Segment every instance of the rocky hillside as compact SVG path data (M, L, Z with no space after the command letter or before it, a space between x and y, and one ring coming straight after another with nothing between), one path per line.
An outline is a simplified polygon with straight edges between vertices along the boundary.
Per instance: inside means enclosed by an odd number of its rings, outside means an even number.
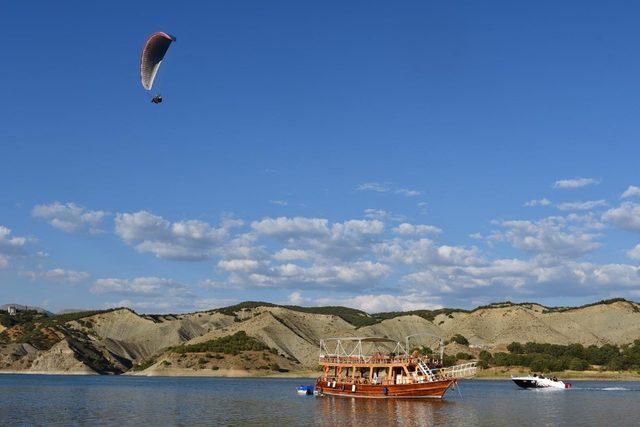
M471 310L446 309L427 311L370 314L343 307L299 307L250 302L211 311L177 315L140 315L128 309L50 315L39 311L24 311L12 316L0 313L0 372L22 372L118 374L126 373L173 375L234 375L254 371L254 373L292 372L316 369L319 339L338 336L384 336L400 339L408 335L426 332L443 337L450 342L446 348L447 353L454 354L464 351L476 355L480 350L503 351L510 342L531 342L561 344L579 343L585 345L626 344L640 338L640 305L627 300L611 300L580 307L550 308L535 304L500 303ZM432 339L419 336L413 344L433 347L437 343ZM462 335L469 345L451 341L455 335Z

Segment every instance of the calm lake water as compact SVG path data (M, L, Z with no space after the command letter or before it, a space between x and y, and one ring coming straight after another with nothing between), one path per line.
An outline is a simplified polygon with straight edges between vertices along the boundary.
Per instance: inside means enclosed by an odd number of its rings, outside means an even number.
M297 385L313 383L309 380L278 379L174 378L7 375L0 375L0 425L7 425L265 425L287 426L292 425L362 425L371 427L381 425L519 425L640 425L640 382L574 382L574 388L569 390L521 390L509 381L463 381L459 390L450 390L443 401L419 400L376 400L330 397L297 396L295 391Z

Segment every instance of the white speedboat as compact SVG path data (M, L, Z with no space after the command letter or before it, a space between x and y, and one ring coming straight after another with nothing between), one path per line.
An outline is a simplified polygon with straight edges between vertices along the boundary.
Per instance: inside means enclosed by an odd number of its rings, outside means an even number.
M522 388L549 388L562 389L571 388L571 383L566 383L554 377L550 378L540 375L535 374L529 376L513 377L511 378L513 382L517 385Z

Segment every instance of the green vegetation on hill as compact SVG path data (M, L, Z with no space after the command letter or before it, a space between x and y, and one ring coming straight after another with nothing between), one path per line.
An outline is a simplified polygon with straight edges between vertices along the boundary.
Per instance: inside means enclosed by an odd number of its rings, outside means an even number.
M371 315L376 318L378 322L385 320L392 319L397 317L411 315L415 315L423 318L429 321L433 322L438 315L443 314L451 317L453 313L459 312L460 313L467 313L467 310L460 309L442 308L443 309L427 310L417 310L402 312L384 312Z
M260 307L278 307L278 305L270 303L265 302L253 301L246 301L241 303L230 306L219 308L212 311L217 312L230 316L234 316L234 314L243 310L248 310Z
M451 338L450 342L455 343L462 345L468 346L469 344L469 342L467 338L460 334L456 334Z
M47 326L60 325L72 321L77 321L84 318L93 316L99 314L105 313L113 311L118 309L109 309L107 310L101 310L85 311L68 313L55 315L48 317L44 324Z
M624 298L613 298L611 299L601 300L597 302L586 304L580 306L574 307L553 307L545 309L545 313L550 312L562 312L581 309L599 305L608 305L620 302L628 303L631 304L634 312L640 312L640 308L632 301L628 300Z
M306 313L337 316L349 323L357 327L361 327L378 323L380 320L370 315L363 311L351 308L339 306L306 307L291 305L279 305L270 303L254 301L248 301L239 304L214 310L216 312L232 316L241 311L253 309L260 307L281 307L294 311Z
M180 354L189 353L211 352L229 354L238 354L243 351L258 351L269 350L269 347L262 342L254 338L249 336L244 331L240 331L232 335L219 338L196 344L182 345L170 348L170 351Z
M529 342L525 344L514 342L507 347L508 353L502 352L491 354L485 350L480 353L481 366L485 368L491 366L518 366L529 367L532 371L542 372L572 370L580 371L589 369L595 366L614 371L623 370L640 369L640 340L636 340L633 344L620 346L608 344L599 347L594 345L586 347L580 344L561 345Z
M340 306L309 307L291 306L283 306L286 308L296 311L307 313L338 316L347 322L357 327L362 327L378 323L380 320L370 315L363 311L351 308Z
M11 315L5 311L0 311L0 325L1 325L7 328L13 327L15 325L23 324L28 322L32 322L36 320L47 318L46 314L39 312L35 310L25 310L23 311L18 311L15 315Z
M8 343L12 342L23 343L28 343L39 349L44 350L48 349L61 340L61 335L69 335L68 329L64 324L71 321L79 321L84 327L89 327L89 322L82 321L83 318L111 311L107 310L76 312L50 316L33 310L26 310L24 311L18 311L14 316L4 312L0 312L0 324L8 328L0 334L0 343Z

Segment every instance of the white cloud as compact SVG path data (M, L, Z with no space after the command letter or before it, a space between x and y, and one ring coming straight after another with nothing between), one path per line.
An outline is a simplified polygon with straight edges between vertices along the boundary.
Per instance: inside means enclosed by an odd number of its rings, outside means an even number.
M540 198L542 199L537 199L531 200L525 203L524 206L527 207L543 206L547 206L551 205L551 201L545 198Z
M401 195L407 197L415 197L421 195L421 192L413 189L409 189L401 187L398 187L390 183L369 182L365 182L357 186L356 189L358 191L369 191L381 193L393 193Z
M640 231L640 204L626 202L615 208L610 209L603 214L603 219L612 223L622 229L634 231Z
M402 279L420 290L438 296L445 296L451 300L457 299L463 302L475 296L489 296L489 300L495 300L495 293L514 296L519 294L521 298L540 296L548 297L555 296L605 296L618 295L640 286L640 267L624 264L596 264L545 255L539 255L526 260L516 259L497 259L476 265L460 266L428 266L419 271L405 275Z
M106 278L96 280L91 290L94 294L114 294L136 296L145 296L168 297L183 295L189 293L187 286L176 281L169 279L154 277L137 277L139 278L129 279Z
M572 179L565 179L556 181L553 186L554 189L574 189L590 185L594 185L599 184L599 180L592 178L574 178Z
M360 288L364 286L374 286L391 272L391 268L385 264L368 259L372 248L384 232L384 222L377 220L350 220L342 222L330 223L326 218L280 217L278 218L267 218L251 223L253 239L250 244L254 247L263 238L274 239L269 248L262 247L242 253L228 251L225 246L223 258L217 263L218 271L228 275L228 281L231 285L241 287L254 287L323 289Z
M279 261L307 260L311 259L313 257L313 253L309 251L305 250L297 249L291 249L285 248L273 254L273 259Z
M9 259L18 256L25 255L24 247L28 240L25 237L11 236L11 229L0 225L0 268L6 268L9 264Z
M473 247L469 248L445 245L439 246L429 239L423 238L416 240L405 240L398 238L379 243L375 248L376 255L383 261L416 266L439 265L469 265L479 263L481 259L477 248Z
M376 238L384 233L384 223L378 220L351 220L330 224L327 219L298 217L290 218L281 217L277 218L268 218L254 222L250 225L258 235L271 237L285 243L291 249L300 249L311 250L323 256L342 258L355 256L367 252L374 242Z
M259 238L257 234L252 232L240 234L223 244L220 248L216 250L216 255L219 255L223 259L246 258L255 258L260 259L268 257L268 253L258 242Z
M289 295L289 303L295 305L300 305L304 303L305 303L305 300L302 296L300 292L294 292Z
M405 235L410 235L433 234L439 234L443 231L439 228L431 225L424 225L422 224L416 225L408 223L403 223L392 229L392 231L398 234Z
M102 221L109 213L100 210L96 211L86 210L85 208L74 203L69 203L63 204L58 201L48 205L44 204L35 206L31 212L33 217L47 220L49 224L56 228L66 232L75 232L80 230L87 229L93 233L101 232L98 227Z
M222 281L214 279L207 279L199 282L199 286L202 288L216 290L235 290L242 289L242 287L236 284L233 284L226 281Z
M27 271L20 273L23 275L30 278L32 280L42 280L70 284L77 284L85 281L89 279L90 275L89 273L82 271L69 270L60 268L54 268L54 269L43 271Z
M215 228L205 222L198 220L187 220L172 223L161 217L145 211L141 211L134 213L117 213L115 220L115 230L117 235L126 243L135 247L137 251L153 253L157 258L194 261L202 260L212 257L215 251L220 248L228 234L230 228L240 226L242 221L227 219L223 220L219 228Z
M237 299L217 298L193 298L171 297L160 299L156 298L146 299L125 299L113 302L107 302L104 308L111 308L126 307L134 310L140 313L171 313L190 312L204 310L209 310L238 303Z
M623 198L640 197L640 187L639 187L631 185L622 193L621 198Z
M383 193L391 191L391 185L387 183L370 182L366 182L361 184L356 187L356 190L361 191L371 191Z
M496 221L492 232L475 234L479 247L460 244L443 244L427 238L442 231L433 225L419 224L380 209L369 209L364 212L365 219L350 219L336 222L316 217L267 217L248 223L229 217L221 219L219 227L196 219L174 222L145 211L116 214L115 231L125 244L163 259L210 260L216 266L211 277L198 283L199 292L233 291L265 288L278 291L293 304L315 304L336 301L371 312L433 307L446 298L448 305L463 304L484 299L532 298L536 296L608 296L617 293L628 296L635 286L640 288L639 267L625 263L598 264L581 260L582 256L598 249L607 230L604 220L630 230L640 230L640 205L626 202L601 214L596 208L606 205L603 200L558 203L556 207L569 213L545 218ZM140 309L151 310L180 310L195 306L199 300L187 286L173 280L154 277L141 277L132 279L101 279L94 282L91 292L116 296ZM10 240L9 232L0 230L0 266L2 265L3 241ZM398 187L381 185L368 191L398 192ZM545 199L527 202L529 206L545 206L553 203ZM640 259L640 247L627 252L630 259ZM56 275L62 280L69 271L62 270ZM512 247L527 253L514 256ZM564 183L557 188L569 188Z
M590 210L599 207L606 206L607 204L605 200L594 200L590 201L566 202L557 204L556 206L559 210L566 211L586 210Z
M317 218L295 217L292 218L280 217L278 218L266 218L260 221L254 221L250 226L258 233L266 236L286 238L291 237L312 236L325 235L329 233L328 220Z
M421 192L420 192L416 190L407 189L403 188L400 188L396 190L396 193L407 197L415 197L421 195Z
M640 261L640 243L633 248L628 251L627 252L627 256L631 259L638 261Z
M427 295L419 294L400 295L384 294L366 294L364 295L358 295L348 299L330 298L321 298L313 301L313 305L342 305L361 310L371 314L383 312L402 311L409 311L425 309L426 310L435 310L443 306L426 301L431 300L438 300L438 298ZM306 300L307 305L310 302Z
M506 241L516 248L535 254L547 254L564 257L579 257L600 247L600 243L595 240L600 236L587 230L591 227L588 217L571 216L573 217L549 217L537 221L519 220L503 221L499 223L502 229L491 235L489 239L495 241Z
M387 294L380 294L376 295L359 295L353 298L348 302L350 306L357 308L368 313L372 313L396 311L408 311L424 309L433 310L443 307L439 304L433 304L420 300L424 298L418 295L398 296Z
M391 272L391 267L381 263L368 261L345 262L328 264L320 260L308 266L291 263L274 263L270 261L238 260L231 260L227 261L220 261L218 267L222 270L230 273L229 282L233 285L243 287L254 287L323 289L350 290L373 286Z
M233 272L251 272L256 270L260 267L261 263L258 261L250 259L234 259L230 260L220 260L218 263L218 267L226 271Z
M406 217L403 215L393 213L386 210L369 208L364 210L364 217L367 219L376 219L382 221L389 221L398 222L405 221Z
M288 204L288 202L284 200L270 200L269 202L274 205L281 206L287 206Z

